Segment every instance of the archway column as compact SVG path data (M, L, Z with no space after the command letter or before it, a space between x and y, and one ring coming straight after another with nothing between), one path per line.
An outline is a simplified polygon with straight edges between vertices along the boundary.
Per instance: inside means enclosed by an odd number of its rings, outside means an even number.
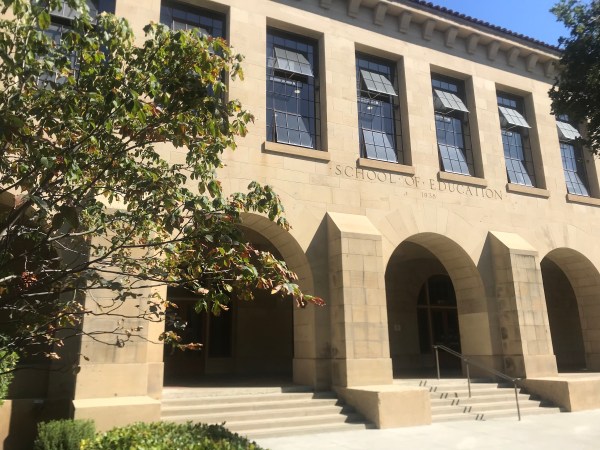
M513 233L497 232L490 232L490 238L493 261L496 297L504 358L505 369L509 375L520 377L539 377L557 375L556 359L553 350L540 268L537 259L537 251L519 235Z
M380 233L366 217L339 213L328 213L328 234L330 289L329 306L331 313L331 337L333 385L341 387L392 384L392 365L390 359L384 274L382 259L382 238Z

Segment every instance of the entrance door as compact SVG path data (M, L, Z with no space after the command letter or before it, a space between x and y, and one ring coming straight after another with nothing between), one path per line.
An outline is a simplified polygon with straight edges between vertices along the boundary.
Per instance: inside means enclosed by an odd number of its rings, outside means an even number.
M420 350L423 355L433 355L432 345L443 345L457 352L461 352L459 325L456 298L452 282L448 275L436 275L429 278L420 291L417 308L419 331ZM441 350L439 354L441 368L445 371L461 371L461 363L459 359Z
M168 294L169 301L175 305L167 310L166 331L176 331L181 338L181 344L198 343L203 345L202 350L175 350L165 345L164 354L165 369L164 370L165 384L194 383L202 376L210 372L216 361L220 365L231 366L232 348L232 311L224 311L218 316L205 312L196 312L195 306L197 299L185 291L170 288Z

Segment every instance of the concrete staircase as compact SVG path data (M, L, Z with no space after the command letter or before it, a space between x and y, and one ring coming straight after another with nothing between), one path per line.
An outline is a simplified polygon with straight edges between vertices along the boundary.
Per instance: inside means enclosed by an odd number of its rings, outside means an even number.
M419 381L395 380L401 384L406 383L429 388L431 401L433 423L460 420L490 420L500 418L517 418L517 414L514 387L510 385L499 384L492 382L471 381L471 398L468 397L467 380L455 379L438 380L434 379L417 380ZM521 388L518 392L520 410L522 416L536 414L559 413L561 409L526 393Z
M252 439L299 434L371 428L368 423L350 407L339 401L333 392L324 392L314 393L310 388L301 386L283 387L164 388L161 412L161 420L181 423L189 421L213 424L225 423L227 428L241 435L245 435Z

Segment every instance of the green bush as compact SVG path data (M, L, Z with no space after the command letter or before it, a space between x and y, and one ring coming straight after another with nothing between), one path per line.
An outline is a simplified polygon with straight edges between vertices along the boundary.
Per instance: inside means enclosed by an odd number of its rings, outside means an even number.
M3 401L6 397L8 389L13 377L12 371L16 365L18 358L16 353L9 353L0 349L0 405L2 405Z
M92 440L95 435L95 426L92 420L58 420L56 421L43 422L38 424L38 434L34 446L34 450L80 450L82 441L87 440Z
M153 423L137 423L126 427L116 428L104 433L99 434L93 441L86 441L81 448L87 450L127 450L131 449L156 450L262 450L257 444L228 430L221 425L193 424L189 422L185 424L179 424L164 422L157 422Z

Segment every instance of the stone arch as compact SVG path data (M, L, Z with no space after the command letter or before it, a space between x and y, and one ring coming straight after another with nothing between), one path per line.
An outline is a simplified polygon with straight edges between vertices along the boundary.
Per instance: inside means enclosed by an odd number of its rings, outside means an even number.
M203 312L199 313L194 309L195 298L189 292L179 289L167 289L167 296L177 307L177 316L187 323L184 339L205 344L202 352L180 352L164 356L166 384L195 383L216 374L263 378L264 376L288 379L295 376L296 357L302 353L307 341L315 341L306 330L306 315L302 315L291 299L283 299L273 296L269 292L255 291L255 301L247 302L239 301L233 302L228 310L216 316ZM312 272L304 251L291 234L266 218L255 214L243 213L240 227L245 239L263 249L271 251L275 256L284 260L289 268L298 275L298 283L305 293L312 293L314 288Z
M570 286L565 286L567 296L571 293L574 301L577 315L581 329L581 338L583 342L583 348L586 370L600 370L600 273L593 263L584 255L580 252L571 248L561 247L550 251L540 263L544 280L544 288L549 311L550 326L554 347L559 325L550 308L553 300L553 287L551 283L559 283L560 279L549 279L548 274L557 273L557 277L564 276ZM555 350L558 361L562 343L556 342L558 346ZM576 341L570 345L579 345ZM574 335L579 331L575 330Z
M242 228L248 229L261 235L273 245L281 255L288 267L298 275L298 284L306 294L314 294L314 281L312 271L305 252L291 233L285 230L267 218L256 214L248 213L242 213Z
M297 283L305 294L315 295L315 283L312 269L305 251L292 234L263 216L251 213L242 213L242 228L253 233L257 233L275 247L289 268L297 274L298 278ZM294 304L293 311L293 382L318 387L323 387L323 377L328 381L328 376L318 375L319 369L317 354L317 331L316 310L311 304L304 308L297 308Z
M481 362L494 367L492 337L486 292L479 271L471 258L461 246L450 238L437 233L425 232L410 236L397 246L389 260L386 269L386 290L389 321L389 331L393 362L396 369L399 361L394 361L394 343L403 333L403 325L394 323L395 318L399 318L398 310L394 311L395 296L403 297L408 303L404 304L404 310L400 309L400 314L407 314L415 308L418 294L424 284L432 275L446 275L450 278L455 292L460 332L461 350L463 354L474 357ZM415 342L418 337L414 331L416 316L411 320L404 319L403 323L413 327L412 333L405 333L406 343L414 348ZM421 361L421 364L431 364L432 359L429 363ZM415 362L406 360L409 365Z

